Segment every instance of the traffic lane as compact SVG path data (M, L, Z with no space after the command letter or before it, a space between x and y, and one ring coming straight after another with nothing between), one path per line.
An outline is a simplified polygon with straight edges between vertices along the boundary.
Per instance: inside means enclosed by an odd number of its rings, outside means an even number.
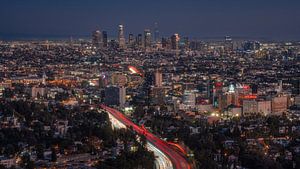
M146 139L154 143L157 148L158 148L168 156L170 157L172 161L175 165L175 168L180 169L190 169L190 165L188 163L185 158L180 155L175 151L171 148L169 146L166 142L162 141L161 139L149 132L142 129L134 123L128 119L125 115L115 109L105 106L100 106L103 108L107 110L111 113L118 119L123 122L126 126L131 127L132 127L134 131L135 131L139 134L141 134L145 135L145 131L146 132Z

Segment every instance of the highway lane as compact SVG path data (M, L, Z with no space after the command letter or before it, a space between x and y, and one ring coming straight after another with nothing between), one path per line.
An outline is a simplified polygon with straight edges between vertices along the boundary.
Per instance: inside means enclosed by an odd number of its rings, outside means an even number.
M148 141L147 142L146 146L147 148L147 149L153 152L155 156L155 168L158 169L173 169L173 167L172 163L169 158L152 144ZM127 128L124 124L115 118L112 114L108 112L109 118L112 124L112 127L115 128L119 129L123 128Z
M172 161L173 167L173 168L178 169L189 169L191 168L186 158L181 155L176 151L169 146L168 143L162 140L150 132L143 129L139 126L134 123L130 120L123 114L117 110L104 105L101 105L101 108L107 111L118 120L122 122L126 127L131 128L136 132L139 134L145 135L146 139L154 146L164 154Z
M156 163L155 161L156 169L173 169L173 167L172 163L168 157L158 149L154 146L151 143L147 142L147 145L146 145L148 149L149 150L153 152L156 158Z

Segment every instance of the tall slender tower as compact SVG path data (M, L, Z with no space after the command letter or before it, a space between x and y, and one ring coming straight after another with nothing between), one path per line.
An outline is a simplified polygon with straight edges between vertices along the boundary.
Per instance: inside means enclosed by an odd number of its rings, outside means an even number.
M154 24L154 39L155 43L159 42L159 33L158 24L156 21Z
M144 32L144 47L147 49L151 48L151 33L150 29L145 29Z
M142 34L138 34L137 38L136 39L137 46L140 48L143 46Z
M128 44L132 47L134 42L134 35L133 34L129 34L128 40Z
M119 35L118 33L119 47L121 48L125 48L126 46L125 38L124 33L124 26L120 24L119 27Z
M108 47L108 36L106 31L104 31L102 32L103 42L103 47L106 47L104 48Z
M174 35L173 34L171 38L172 48L174 50L178 50L179 48L179 41L180 39L178 34L176 32Z

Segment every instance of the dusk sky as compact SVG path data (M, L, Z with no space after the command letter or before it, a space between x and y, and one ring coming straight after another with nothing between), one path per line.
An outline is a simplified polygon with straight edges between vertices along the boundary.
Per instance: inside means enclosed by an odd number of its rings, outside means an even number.
M65 37L72 36L76 37L83 36L89 36L92 31L99 28L108 31L109 36L116 36L117 32L117 24L122 23L125 27L125 33L142 33L145 28L153 29L154 22L158 22L160 31L162 35L169 36L174 33L195 38L220 37L227 35L235 37L263 38L281 40L285 39L292 40L300 40L300 0L0 0L0 38L41 37Z

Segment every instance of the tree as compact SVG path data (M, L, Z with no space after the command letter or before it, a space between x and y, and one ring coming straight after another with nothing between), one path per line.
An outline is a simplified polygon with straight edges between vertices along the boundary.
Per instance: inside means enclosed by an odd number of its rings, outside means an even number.
M51 160L52 162L56 162L57 158L56 152L54 147L52 147L51 150Z
M0 164L0 169L6 169L6 167L4 165Z
M34 169L34 162L30 160L30 155L29 154L25 154L21 157L21 161L20 166L25 169Z
M44 159L44 149L43 145L40 144L36 146L37 158L40 159Z

